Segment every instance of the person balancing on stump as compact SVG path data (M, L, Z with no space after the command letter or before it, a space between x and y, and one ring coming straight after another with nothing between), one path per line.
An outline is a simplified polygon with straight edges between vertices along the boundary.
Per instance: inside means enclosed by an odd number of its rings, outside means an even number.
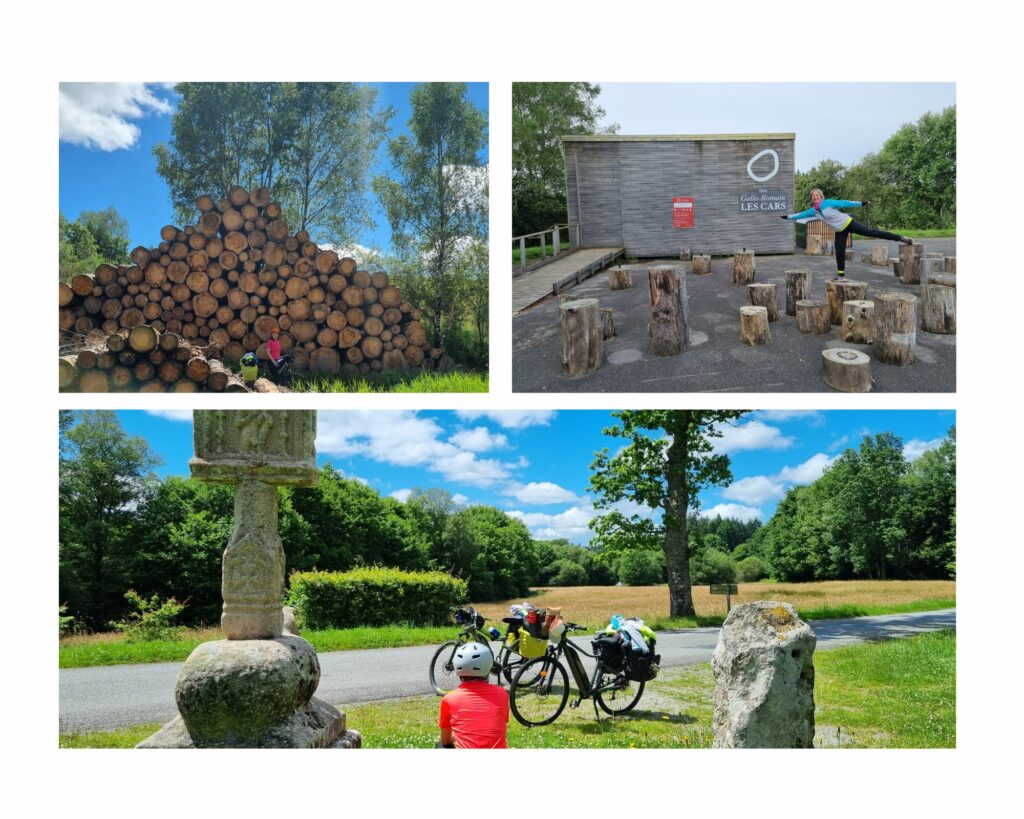
M844 200L826 199L820 189L815 188L811 192L812 207L797 214L779 214L782 219L793 220L808 218L812 220L819 218L835 230L835 255L837 267L837 273L833 280L837 281L844 279L847 237L851 234L900 242L909 245L914 244L911 238L864 225L839 209L842 208L856 208L870 204L869 200L863 202Z

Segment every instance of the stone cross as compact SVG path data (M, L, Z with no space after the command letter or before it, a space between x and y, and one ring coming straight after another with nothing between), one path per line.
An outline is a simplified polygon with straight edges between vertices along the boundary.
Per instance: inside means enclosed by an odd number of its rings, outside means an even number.
M222 629L229 640L274 639L282 635L285 558L278 530L278 486L315 486L318 475L315 460L316 413L312 410L195 410L194 415L194 455L189 464L192 476L198 480L235 485L234 528L224 553L222 577Z

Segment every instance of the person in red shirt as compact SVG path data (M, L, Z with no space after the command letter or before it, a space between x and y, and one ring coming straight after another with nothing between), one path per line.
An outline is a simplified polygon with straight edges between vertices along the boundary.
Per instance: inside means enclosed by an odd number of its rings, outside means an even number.
M455 670L460 679L460 686L446 695L441 701L439 722L440 732L440 748L507 748L506 732L509 715L509 696L503 688L487 681L494 662L490 648L480 643L470 642L463 645L456 653L454 661Z
M274 327L271 331L270 337L266 343L266 348L268 357L268 361L272 374L276 376L285 361L282 351L279 339L280 328Z

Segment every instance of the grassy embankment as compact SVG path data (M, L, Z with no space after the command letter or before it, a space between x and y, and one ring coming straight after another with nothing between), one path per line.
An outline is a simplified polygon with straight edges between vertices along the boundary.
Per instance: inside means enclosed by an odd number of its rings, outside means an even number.
M291 388L293 392L324 393L486 393L489 389L489 378L487 373L471 372L459 372L441 373L428 372L416 374L389 373L352 379L317 377L306 378L296 375Z
M766 599L792 603L805 619L815 620L955 608L955 581L833 581L801 584L766 583L740 584L740 593L732 597L733 605ZM669 602L666 585L647 587L566 587L535 590L527 599L538 606L561 606L565 619L596 629L605 625L613 613L642 618L655 629L687 628L720 625L725 615L725 596L712 596L707 586L693 588L696 618L667 618L664 613ZM126 643L118 632L63 638L60 643L59 663L61 668L134 663L181 661L201 642L222 638L218 629L186 629L178 641ZM457 634L455 626L425 627L392 626L379 628L357 628L302 632L319 652L441 643ZM478 611L497 625L515 600L475 604Z
M815 656L816 745L820 747L920 748L955 747L955 631L945 631L903 639L871 643L818 652ZM578 710L567 709L551 726L527 729L512 719L507 733L511 748L708 748L712 740L712 695L714 679L708 662L693 667L667 670L648 686L636 710L625 717L596 719L590 703L585 701ZM366 748L430 748L436 740L437 697L418 698L345 707L348 724L361 732ZM160 725L144 725L112 732L60 736L60 747L131 747L154 732Z

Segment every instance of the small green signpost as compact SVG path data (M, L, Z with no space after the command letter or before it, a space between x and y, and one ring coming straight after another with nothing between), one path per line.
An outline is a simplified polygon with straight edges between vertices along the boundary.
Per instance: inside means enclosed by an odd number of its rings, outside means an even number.
M731 608L731 594L738 594L738 584L712 584L710 587L710 593L714 595L717 594L722 594L726 595L727 609L727 615Z

